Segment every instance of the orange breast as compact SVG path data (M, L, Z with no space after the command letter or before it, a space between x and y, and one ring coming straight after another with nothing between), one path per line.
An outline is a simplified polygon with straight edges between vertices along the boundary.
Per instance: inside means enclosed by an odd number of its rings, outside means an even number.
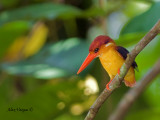
M118 71L121 67L124 62L124 59L123 58L114 47L115 46L111 47L108 49L107 50L103 49L105 51L102 51L102 55L100 56L99 57L100 60L102 65L104 68L108 73L111 79L113 79L118 72ZM125 79L125 84L128 86L132 87L135 83L135 76L134 69L135 68L131 67L128 72L124 79Z

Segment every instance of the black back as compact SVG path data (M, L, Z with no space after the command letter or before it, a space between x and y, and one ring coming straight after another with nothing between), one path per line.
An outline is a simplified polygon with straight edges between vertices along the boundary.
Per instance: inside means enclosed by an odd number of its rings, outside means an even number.
M124 61L127 57L127 53L128 55L129 51L123 47L119 46L117 46L117 50L124 59ZM132 67L136 69L138 71L137 67L138 68L136 61L135 63L135 60L132 64Z

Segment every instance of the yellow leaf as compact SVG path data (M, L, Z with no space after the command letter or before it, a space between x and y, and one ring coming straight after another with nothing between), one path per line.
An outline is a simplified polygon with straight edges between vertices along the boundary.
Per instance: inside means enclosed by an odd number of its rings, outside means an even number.
M24 57L28 57L33 55L33 54L37 53L44 44L47 38L48 33L48 29L43 23L39 22L40 23L37 23L34 27L32 31L28 37L27 42L26 40L26 45L23 51L24 55Z
M35 24L32 30L29 34L28 36L22 36L16 39L9 49L8 50L7 54L5 58L8 61L17 61L17 60L31 56L38 52L43 46L46 41L48 33L48 28L41 22L39 22Z
M22 50L24 46L24 43L27 38L28 37L23 36L18 38L13 42L13 43L8 50L7 54L5 58L7 61L16 61L20 59L21 59L23 52L22 51L24 50Z

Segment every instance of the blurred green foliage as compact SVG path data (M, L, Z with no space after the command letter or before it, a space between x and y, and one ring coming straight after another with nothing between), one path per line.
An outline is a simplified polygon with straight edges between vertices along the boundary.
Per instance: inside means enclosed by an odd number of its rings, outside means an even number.
M71 6L67 5L60 4L44 3L43 4L39 4L27 6L22 8L19 8L15 10L6 11L1 13L0 16L0 23L3 24L7 22L9 22L17 20L27 20L44 19L53 19L58 17L67 18L71 17L78 16L78 15L80 12L80 10Z
M98 95L104 88L109 79L108 75L103 69L97 60L79 75L75 74L88 53L88 48L90 43L97 35L104 34L111 36L115 41L119 45L127 47L130 51L135 45L157 21L160 17L160 2L139 0L138 1L122 0L118 1L112 0L87 0L76 1L68 0L22 0L9 0L11 1L1 0L0 3L0 62L1 60L0 69L0 111L1 119L6 120L10 119L15 120L25 119L42 120L80 120L84 118L88 110ZM138 119L142 118L146 120L159 120L160 116L160 92L160 76L158 76L135 103L126 117L126 120ZM136 76L137 80L143 77L160 56L159 52L160 44L160 36L158 36L137 56L136 61L139 67L139 72L136 72ZM128 88L123 85L119 90L114 92L106 102L98 114L95 120L107 119L109 115L116 107L119 101L128 89ZM45 33L40 40L37 34L41 35L45 31L50 31ZM37 26L41 26L43 22L44 26L40 30ZM31 51L25 51L26 48L33 50ZM39 39L39 42L33 42ZM40 50L36 51L38 47ZM22 110L29 110L22 112ZM25 56L26 52L28 56Z
M4 64L3 67L6 71L11 74L26 75L33 76L36 78L47 79L63 77L74 75L75 75L77 70L81 64L82 60L85 59L86 55L88 52L88 44L77 38L70 38L70 39L63 41L58 42L54 44L51 44L45 45L45 47L40 50L36 55L26 60L21 61L13 64ZM79 55L81 55L81 58L79 58ZM23 68L23 72L22 70Z
M160 2L153 4L149 10L145 12L140 15L135 17L128 22L128 24L126 24L126 27L125 25L121 32L121 34L131 33L135 33L146 32L150 30L160 17L158 13L157 15L157 11L160 11Z
M5 52L8 48L13 42L16 38L23 34L28 30L29 30L30 26L31 25L27 22L23 21L17 21L9 23L8 23L2 26L1 25L0 32L0 40L1 38L0 45L1 50L0 53L0 58L2 58L4 56Z

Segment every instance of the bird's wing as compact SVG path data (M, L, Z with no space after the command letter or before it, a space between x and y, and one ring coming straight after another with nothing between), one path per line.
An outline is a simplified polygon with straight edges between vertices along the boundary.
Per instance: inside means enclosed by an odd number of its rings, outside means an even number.
M117 46L117 50L124 59L124 61L127 57L127 53L128 55L129 51L123 47L119 46ZM132 67L136 69L138 72L138 67L136 62L135 61L132 63Z

